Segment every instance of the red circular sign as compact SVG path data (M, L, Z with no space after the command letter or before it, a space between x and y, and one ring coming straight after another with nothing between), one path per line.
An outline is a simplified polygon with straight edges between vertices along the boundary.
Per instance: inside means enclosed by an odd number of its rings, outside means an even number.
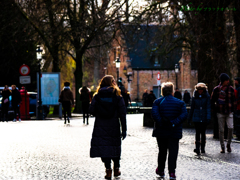
M22 76L26 76L30 73L30 69L29 66L25 65L22 65L19 69L19 71Z
M157 80L160 80L161 79L161 75L159 71L157 75Z

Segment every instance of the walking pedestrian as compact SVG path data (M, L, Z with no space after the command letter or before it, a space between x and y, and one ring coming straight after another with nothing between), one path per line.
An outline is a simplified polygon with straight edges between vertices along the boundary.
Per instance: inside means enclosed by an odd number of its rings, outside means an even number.
M240 77L235 78L235 82L234 80L235 86L235 95L236 99L237 103L236 101L237 105L237 109L235 113L234 113L239 119L240 115Z
M210 96L207 90L207 87L205 83L199 83L195 86L195 90L194 90L192 99L191 108L188 118L188 123L194 122L196 132L195 137L195 143L196 147L193 151L198 155L200 155L200 146L201 148L201 153L205 153L206 135L206 130L207 126L210 122L211 118L211 105Z
M5 85L3 90L2 93L2 122L6 121L7 123L8 121L8 117L9 101L9 96L11 95L11 91L9 89L7 85Z
M86 86L83 86L83 87L79 89L80 97L80 101L82 101L82 105L83 117L83 124L85 124L85 118L86 120L87 125L89 124L89 120L88 122L89 116L89 103L91 102L91 98L90 91Z
M160 175L161 178L164 178L165 174L164 172L167 153L168 149L168 168L170 179L176 179L175 171L177 164L177 159L179 147L179 141L182 137L182 125L183 121L187 119L187 112L185 103L177 98L173 97L173 86L172 82L162 83L162 91L161 91L164 96L154 101L152 108L152 116L155 122L155 126L153 132L153 137L156 137L159 149L158 158L158 166L156 169L156 174Z
M130 94L127 90L126 88L124 91L124 93L122 93L122 96L124 100L126 108L126 112L127 112L127 108L129 103L131 106L131 101Z
M59 99L62 104L63 108L64 120L64 124L66 124L66 120L68 120L69 125L70 123L71 111L71 107L74 107L74 101L73 94L70 88L70 83L68 82L64 82L64 86L63 89L60 94ZM67 116L66 118L66 114L67 112Z
M144 108L146 105L147 107L147 98L148 94L147 89L145 89L143 95L142 96L142 100Z
M91 143L90 156L92 158L96 157L100 157L106 168L106 172L105 179L111 179L112 175L111 161L115 162L114 163L114 177L120 176L121 173L119 169L120 168L121 146L121 138L125 140L126 134L126 110L123 98L121 96L121 91L118 87L112 75L107 75L102 78L100 83L97 89L97 93L93 98L89 109L91 114L95 115L95 120L94 127L92 135Z
M153 103L156 98L155 93L154 95L153 90L150 90L150 92L147 97L147 106L152 107Z
M184 93L183 99L186 105L189 105L190 103L191 98L190 94L186 89Z
M19 109L21 102L21 96L19 91L16 87L16 85L12 85L11 88L12 86L12 105L14 112L14 117L13 122L16 122L17 120L17 115L19 118L19 122L21 122L21 118Z
M224 130L225 122L227 123L228 129L227 146L226 146L229 153L232 151L231 146L232 137L233 131L233 112L235 111L236 107L236 101L233 87L229 85L229 77L226 73L222 73L219 78L220 78L220 84L214 88L211 97L211 104L214 109L215 107L215 112L217 112L218 123L219 127L219 137L221 148L221 153L225 153L224 134Z
M174 97L178 98L178 99L182 100L182 95L178 88L175 89Z

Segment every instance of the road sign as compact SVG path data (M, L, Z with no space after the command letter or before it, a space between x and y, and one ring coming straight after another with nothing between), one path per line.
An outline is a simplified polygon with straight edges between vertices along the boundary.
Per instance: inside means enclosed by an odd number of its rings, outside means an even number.
M160 86L161 84L161 80L157 80L157 85Z
M157 80L161 80L161 75L159 71L157 75Z
M31 76L20 76L19 78L20 84L30 84L31 82Z
M22 76L26 76L30 73L30 69L29 66L28 66L24 64L19 68L19 71Z

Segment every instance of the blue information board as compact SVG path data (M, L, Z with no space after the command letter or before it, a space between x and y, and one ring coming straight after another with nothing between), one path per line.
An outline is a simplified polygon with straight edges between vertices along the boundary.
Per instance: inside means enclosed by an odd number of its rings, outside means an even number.
M60 73L47 73L43 72L42 74L41 81L41 93L42 105L59 105L59 101L58 103L60 92ZM40 76L36 75L38 76L37 79L37 80L39 79L38 77ZM39 86L38 89L39 91ZM39 84L38 82L37 84Z

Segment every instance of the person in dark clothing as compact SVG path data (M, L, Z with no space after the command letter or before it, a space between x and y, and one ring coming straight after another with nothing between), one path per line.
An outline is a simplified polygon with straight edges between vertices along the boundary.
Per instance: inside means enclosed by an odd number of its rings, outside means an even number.
M237 103L237 109L236 113L239 117L240 115L240 77L236 77L238 78L235 78L235 83L234 81L235 87L235 95Z
M236 108L236 100L233 87L229 85L229 81L230 77L225 73L222 73L219 78L220 78L220 84L213 89L211 97L211 105L215 112L217 112L218 123L219 127L219 137L221 148L220 154L221 153L225 153L224 136L224 132L225 122L227 123L228 129L227 146L227 151L230 153L232 150L230 145L231 145L232 138L233 132L233 112L235 112Z
M189 105L190 103L191 98L190 94L186 89L184 93L183 99L186 105Z
M143 95L142 96L142 100L143 106L147 106L147 98L148 94L147 89L145 89Z
M19 121L20 123L21 121L19 108L22 100L21 101L21 96L19 90L16 89L16 85L12 85L11 88L12 86L12 105L14 112L14 117L13 122L16 122L17 120L17 115L18 113Z
M127 90L126 88L123 94L122 92L122 96L123 98L125 103L126 109L127 111L128 104L129 102L131 106L131 101L130 94Z
M153 103L156 98L156 97L153 92L153 90L151 90L147 97L147 106L152 107Z
M106 174L105 179L111 179L112 175L111 161L115 162L114 163L114 176L117 177L122 173L119 170L120 166L121 146L121 138L125 140L127 128L126 121L126 110L124 101L121 95L121 92L116 83L112 75L107 75L102 78L100 83L97 89L97 93L94 96L90 105L89 109L91 114L95 115L95 120L94 127L92 135L90 153L91 158L97 157L101 157L101 159L105 166L106 170Z
M178 98L178 99L182 100L182 95L178 88L175 89L174 97Z
M172 82L162 83L162 91L163 97L160 98L154 101L152 108L152 116L155 122L153 133L153 137L156 137L159 149L158 160L158 166L156 169L156 174L160 175L161 178L164 178L165 174L164 172L167 153L168 150L168 168L170 179L176 179L175 172L178 153L179 145L179 141L182 137L182 125L183 121L187 119L187 112L185 103L177 98L173 97L173 86Z
M125 88L122 82L122 78L120 77L119 76L118 85L119 89L121 90L121 94L123 94L125 92Z
M74 100L72 90L71 92L69 85L70 87L70 83L69 82L65 82L64 85L64 87L60 94L59 98L62 104L63 108L64 120L64 124L66 124L66 120L68 119L68 123L70 123L71 111L71 107L74 107ZM66 118L66 112L68 116Z
M83 117L83 122L85 125L85 118L86 120L87 125L89 124L89 120L88 122L89 116L89 112L88 114L89 108L89 103L91 102L91 98L90 91L86 86L83 86L83 87L79 89L80 97L80 101L82 101L82 105Z
M8 122L8 117L9 101L9 96L11 95L11 91L9 89L7 85L6 84L2 92L2 119L3 123L4 121Z
M195 91L194 91L192 99L191 108L188 119L188 121L189 125L191 121L194 122L196 132L195 137L195 143L196 147L193 151L198 155L200 155L200 146L201 148L201 153L205 153L206 135L206 130L207 126L211 119L211 107L210 96L208 93L206 84L202 83L198 83L195 87ZM201 134L201 138L200 140L200 136Z

